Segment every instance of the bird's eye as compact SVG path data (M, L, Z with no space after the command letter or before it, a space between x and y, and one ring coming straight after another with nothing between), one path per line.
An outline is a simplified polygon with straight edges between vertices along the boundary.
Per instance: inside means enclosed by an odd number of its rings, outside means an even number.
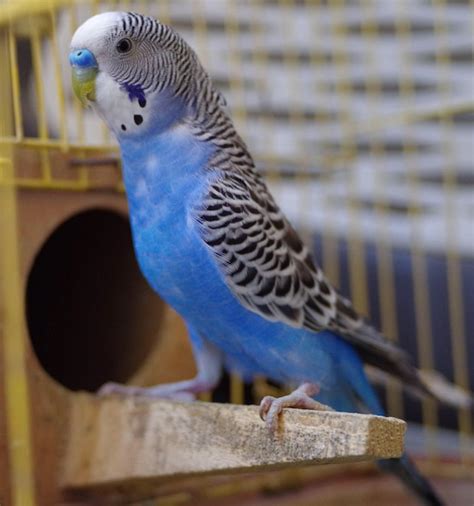
M128 53L132 48L132 44L131 40L127 38L123 38L118 41L116 45L116 48L119 53Z

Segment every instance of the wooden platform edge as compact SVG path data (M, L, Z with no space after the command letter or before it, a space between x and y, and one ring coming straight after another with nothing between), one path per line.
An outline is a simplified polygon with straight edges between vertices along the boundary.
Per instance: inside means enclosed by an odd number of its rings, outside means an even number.
M402 454L406 424L398 419L359 414L286 409L281 418L278 432L272 436L258 416L258 407L198 402L192 403L115 397L99 398L86 394L77 394L73 403L62 475L62 490L86 489L144 480L152 481L204 474L264 470L280 466L335 463L398 457Z

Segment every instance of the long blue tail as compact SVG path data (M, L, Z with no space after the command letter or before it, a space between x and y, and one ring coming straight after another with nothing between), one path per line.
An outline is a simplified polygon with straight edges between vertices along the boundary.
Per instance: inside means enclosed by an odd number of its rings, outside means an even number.
M428 480L422 475L408 455L404 454L401 458L378 460L378 467L384 471L389 472L395 475L427 506L442 506L445 504L436 492Z
M382 416L385 414L383 409L373 388L367 379L362 367L352 367L347 370L347 381L342 387L337 396L330 395L330 392L321 392L317 397L319 401L328 404L338 411L359 411L362 403L366 411ZM392 473L400 479L419 499L425 506L443 506L444 502L436 492L428 480L424 477L410 458L405 453L399 458L379 460L378 465L381 470Z

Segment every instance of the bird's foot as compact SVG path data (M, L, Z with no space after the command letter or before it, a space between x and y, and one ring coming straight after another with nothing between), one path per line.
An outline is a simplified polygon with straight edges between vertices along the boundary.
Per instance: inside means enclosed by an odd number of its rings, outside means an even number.
M126 396L130 396L167 399L188 402L194 401L198 393L209 391L213 385L209 385L197 378L191 380L157 385L152 387L141 387L131 386L110 382L103 385L98 392L98 396L103 396L116 394Z
M320 403L312 398L319 392L319 387L311 383L304 383L288 395L277 398L270 396L264 397L260 403L259 412L261 419L265 421L267 427L272 434L276 431L278 424L278 419L280 414L284 408L293 408L308 409L324 411L334 411L330 407Z

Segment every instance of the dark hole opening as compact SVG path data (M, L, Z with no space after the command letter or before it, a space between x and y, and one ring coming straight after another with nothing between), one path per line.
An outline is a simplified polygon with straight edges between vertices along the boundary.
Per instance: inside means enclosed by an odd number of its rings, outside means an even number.
M55 379L69 389L94 391L106 381L124 382L140 367L156 340L163 303L150 288L140 273L134 254L128 221L123 215L105 210L90 210L76 215L63 223L51 234L36 257L27 282L26 303L27 324L34 351L45 370Z

